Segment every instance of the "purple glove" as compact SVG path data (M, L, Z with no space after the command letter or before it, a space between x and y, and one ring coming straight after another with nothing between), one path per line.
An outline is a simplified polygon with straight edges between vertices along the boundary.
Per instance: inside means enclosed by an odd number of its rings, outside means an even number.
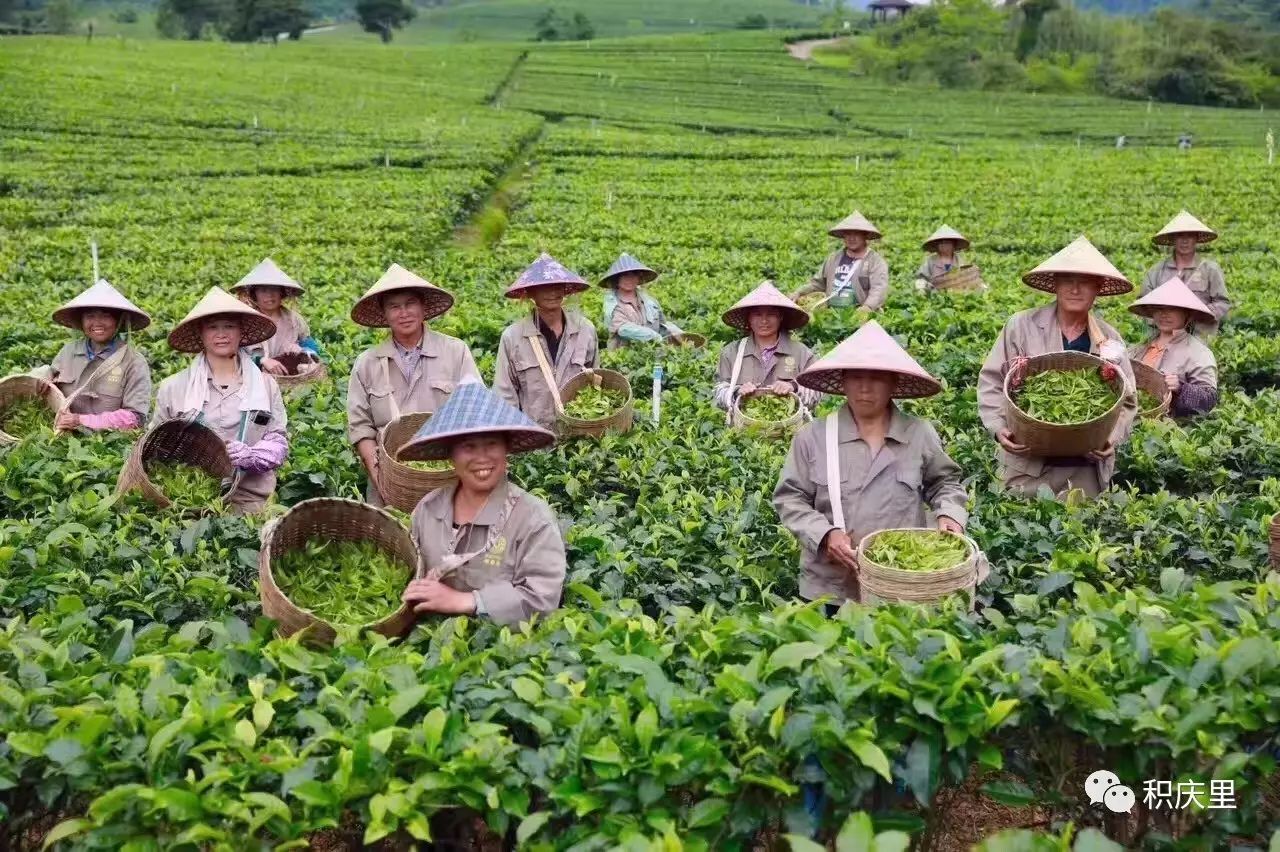
M242 461L237 461L233 454L232 458L234 463L239 467L250 473L262 473L277 469L283 464L288 452L288 443L283 433L273 432L267 434L256 444L250 447L245 447L246 454ZM240 442L229 442L228 447L230 452L231 444Z
M245 444L237 440L232 439L226 443L226 448L231 461L236 467L245 467L251 455L250 448Z

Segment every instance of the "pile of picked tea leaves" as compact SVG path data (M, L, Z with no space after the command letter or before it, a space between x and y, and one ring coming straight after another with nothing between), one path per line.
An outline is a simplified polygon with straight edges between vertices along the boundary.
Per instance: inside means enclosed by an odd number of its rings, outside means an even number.
M1145 412L1153 410L1159 407L1163 404L1163 399L1154 395L1145 389L1139 388L1137 392L1138 402L1138 408L1140 412Z
M446 459L439 460L425 460L401 461L400 463L412 469L427 472L445 472L453 469L452 461Z
M894 530L883 532L874 537L865 551L866 558L880 566L914 572L932 572L945 570L959 565L969 557L969 548L965 540L953 534L928 530Z
M54 413L42 400L34 398L23 398L14 401L0 413L0 430L16 438L23 438L31 436L43 430L52 430L54 422Z
M1075 425L1095 420L1110 410L1117 401L1117 394L1095 369L1076 369L1072 370L1050 370L1027 377L1015 394L1015 402L1021 411L1039 421L1061 425Z
M271 566L275 584L293 604L334 625L362 626L380 621L398 611L402 603L401 597L413 572L372 541L338 541L330 539L311 538L302 546L289 551Z
M597 420L605 418L616 412L625 404L626 396L622 391L605 388L597 388L590 385L578 391L574 397L564 405L564 415L581 420Z
M216 510L221 509L221 481L197 466L173 462L150 462L145 465L148 479L175 505L185 508L208 508Z
M798 399L792 394L781 395L766 392L753 394L740 401L739 408L743 415L755 421L768 422L774 422L783 421L793 416L797 412Z

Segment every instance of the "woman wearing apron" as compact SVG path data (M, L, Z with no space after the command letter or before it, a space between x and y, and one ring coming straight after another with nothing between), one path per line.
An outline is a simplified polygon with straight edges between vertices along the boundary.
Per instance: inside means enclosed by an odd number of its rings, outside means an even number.
M857 210L828 230L829 234L842 240L844 245L830 254L808 282L790 296L795 302L808 293L824 293L828 307L845 307L856 306L865 313L879 310L884 304L888 294L889 270L884 258L869 247L869 241L882 238L879 230Z
M800 386L796 380L797 375L809 366L815 356L807 346L792 337L792 332L806 325L810 320L810 315L781 293L771 281L765 281L723 314L722 319L728 326L746 334L740 340L727 344L721 349L714 392L715 405L729 411L736 398L759 391L781 394L795 392L806 408L815 405L820 396L817 392Z
M480 384L464 384L400 451L405 460L450 459L458 476L457 484L429 492L412 513L412 532L421 557L422 577L410 582L402 598L420 614L477 615L502 624L516 624L558 608L567 568L564 545L555 514L545 502L512 483L507 476L508 455L552 446L555 436Z
M553 428L561 405L559 389L567 380L598 365L598 343L595 327L578 313L565 311L563 305L565 297L588 289L587 282L544 252L504 293L508 299L528 299L532 306L530 314L509 326L502 334L497 359L493 389L497 395L544 427Z
M121 294L103 278L54 312L52 318L57 323L82 333L81 337L64 344L50 365L31 371L31 375L50 381L65 395L68 403L55 419L55 428L64 431L80 428L91 430L128 430L140 427L149 413L152 380L149 366L140 352L131 344L128 333L146 328L151 322L150 317Z
M249 348L250 354L263 370L274 375L284 375L290 372L277 356L306 353L318 362L320 355L319 344L311 337L308 323L298 311L285 305L285 299L301 296L304 288L277 266L272 259L266 258L231 288L231 292L248 299L253 307L273 321L277 328L276 334L268 340Z
M220 288L214 287L169 334L168 341L173 350L196 354L192 365L160 383L152 426L176 418L190 418L210 428L223 440L235 469L232 491L224 498L239 515L260 512L275 488L277 470L284 462L288 452L286 432L287 419L280 390L274 379L257 368L245 348L271 337L277 331L270 320Z

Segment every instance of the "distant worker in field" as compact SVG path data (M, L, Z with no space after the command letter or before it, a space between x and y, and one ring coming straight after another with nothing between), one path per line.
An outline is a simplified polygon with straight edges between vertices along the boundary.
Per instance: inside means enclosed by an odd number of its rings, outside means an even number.
M956 230L944 224L935 231L921 246L927 252L916 274L915 286L918 291L925 292L936 288L941 278L949 273L964 268L971 268L972 264L965 264L959 252L968 250L971 246L970 241ZM986 284L979 278L969 289L986 290Z
M857 210L827 231L833 236L842 239L844 245L830 254L823 262L811 280L790 295L792 299L807 309L824 302L831 307L857 307L865 313L879 310L884 304L888 294L889 272L887 264L881 255L869 247L869 241L882 238L879 230ZM812 300L804 298L811 293L824 294L822 299Z
M772 281L764 281L723 314L722 319L728 326L746 334L740 340L726 344L720 352L714 396L715 405L728 411L737 398L758 392L767 392L782 395L796 393L801 403L811 409L821 395L798 384L796 377L816 359L812 350L792 336L792 332L808 324L811 316L777 289Z
M508 479L508 456L553 445L555 436L479 384L463 385L400 450L402 460L450 460L458 478L457 484L433 490L420 501L412 513L412 533L425 575L410 582L402 598L420 614L473 615L511 626L558 608L567 570L566 551L555 513L543 500L523 490Z
M1008 489L1034 496L1043 484L1060 496L1073 488L1094 497L1107 487L1114 473L1116 447L1128 437L1137 409L1133 374L1122 338L1115 329L1091 313L1096 297L1129 293L1133 286L1083 235L1022 278L1029 287L1056 294L1054 304L1018 312L1008 320L982 366L977 384L980 419L999 444L999 475ZM1123 374L1126 388L1121 413L1105 447L1082 457L1032 457L1025 446L1017 442L1006 420L1006 401L1003 384L1007 372L1021 373L1028 357L1063 351L1090 353L1110 362L1107 366Z
M266 258L231 288L232 292L247 299L252 306L275 323L277 331L273 337L248 349L250 354L263 370L273 375L306 374L320 359L320 347L311 335L307 322L296 309L286 306L285 300L300 297L304 291L302 285L285 273L270 258Z
M1204 339L1217 333L1231 306L1222 269L1214 260L1199 256L1197 245L1209 243L1217 238L1217 233L1183 209L1153 238L1154 244L1172 247L1171 256L1153 265L1146 273L1140 295L1144 297L1173 277L1181 279L1194 294L1209 308L1210 318L1195 318L1191 331Z
M376 507L384 504L377 457L377 436L384 426L408 413L437 411L462 383L483 382L469 349L463 341L428 328L426 322L447 312L454 303L454 296L394 262L379 280L357 301L350 314L353 321L368 328L390 328L391 339L364 351L357 357L349 380L347 404L347 435L368 473L367 500Z
M1171 393L1170 414L1175 417L1187 417L1205 413L1213 409L1218 401L1217 372L1216 358L1206 344L1188 332L1191 323L1211 320L1213 316L1208 307L1178 278L1174 277L1138 300L1128 308L1131 312L1154 321L1157 329L1147 342L1130 347L1129 357L1161 372Z
M830 595L829 614L845 600L860 600L855 550L862 537L884 529L927 526L931 511L940 530L961 533L967 522L967 496L959 467L947 454L932 423L902 412L893 399L929 397L940 392L941 386L872 319L831 352L799 374L798 383L812 390L847 397L841 409L802 427L794 438L772 500L783 524L797 539L801 549L800 595L808 601Z
M268 339L277 332L273 322L219 287L213 287L170 333L167 340L172 349L196 355L190 366L160 383L152 426L177 418L192 418L204 424L223 440L235 469L234 486L224 499L239 514L260 512L276 487L277 470L285 461L289 447L286 433L287 417L279 387L273 378L259 369L245 349Z
M586 281L543 252L504 293L507 298L529 300L532 309L529 314L504 330L499 346L493 390L500 397L543 427L553 428L560 406L559 389L565 382L584 371L598 366L598 340L594 325L578 313L564 310L565 297L589 289Z
M607 290L604 299L604 319L609 331L608 349L615 349L636 342L664 342L681 343L683 336L683 329L666 319L661 306L644 287L657 278L659 274L627 253L622 253L598 283Z
M52 321L81 333L73 340L63 345L51 363L31 371L31 375L51 382L67 397L68 403L55 419L55 428L61 431L83 428L89 430L127 430L141 427L150 411L152 381L149 367L144 357L130 341L129 333L149 327L150 317L126 298L103 278L52 313Z

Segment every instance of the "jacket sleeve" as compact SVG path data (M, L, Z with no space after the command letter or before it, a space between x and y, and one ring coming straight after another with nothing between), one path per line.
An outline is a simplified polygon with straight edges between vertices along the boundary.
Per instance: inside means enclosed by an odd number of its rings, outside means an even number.
M28 375L47 382L52 382L54 374L54 368L50 365L43 365L31 369L27 374Z
M661 335L657 332L642 325L628 322L619 315L618 307L616 304L606 315L609 327L610 333L629 341L638 342L661 341Z
M93 431L106 430L131 430L139 427L143 420L136 411L125 408L96 414L79 414L79 422L82 427Z
M1227 293L1224 276L1220 266L1216 263L1207 263L1206 268L1206 278L1208 286L1207 296L1208 300L1207 306L1214 315L1220 324L1232 306Z
M509 351L512 339L516 339L516 345L522 342L514 334L510 335L504 333L500 341L498 353L496 361L494 383L492 388L495 394L514 407L519 407L519 400L517 388L518 378Z
M795 299L803 295L810 293L826 293L828 282L830 275L828 270L829 258L825 258L820 264L817 270L809 280L792 294L791 298Z
M376 440L377 431L373 422L368 390L363 383L360 376L360 363L358 360L349 377L347 400L347 438L353 446L366 439Z
M980 418L984 426L993 436L1007 428L1003 383L1007 362L1012 358L1020 354L1010 339L1010 320L1004 327L984 361L979 373L977 394Z
M816 461L807 433L798 433L792 442L778 482L773 493L773 503L782 523L804 547L813 552L818 552L826 535L836 528L827 517L815 510L817 487L810 474Z
M732 376L732 369L736 354L737 344L729 344L721 349L717 370L716 382L713 389L713 400L715 405L724 410L728 410L731 404L730 388L729 384Z
M968 518L967 504L968 496L962 482L962 470L946 452L933 425L925 422L925 444L923 448L923 468L922 475L926 501L937 515L951 518L962 525L966 525Z
M457 371L457 384L475 383L484 384L482 376L479 371L469 347L464 342L461 348L460 362Z
M1162 260L1152 266L1146 271L1141 289L1139 293L1139 297L1144 296L1159 286L1164 282L1158 280L1164 264Z
M501 624L517 624L528 619L535 613L546 613L555 610L559 605L567 569L567 562L564 543L553 515L538 518L532 530L522 543L521 551L512 579L492 581L478 591L489 617Z
M683 334L682 329L677 325L666 318L665 313L660 306L655 302L658 324L663 336L669 337L675 335L679 335Z
M135 413L139 423L144 422L150 411L152 388L151 372L145 360L138 354L131 362L126 372L121 407Z
M1111 440L1114 446L1118 446L1128 438L1131 432L1138 412L1136 388L1136 380L1133 373L1131 363L1128 358L1122 358L1118 368L1124 378L1126 392L1122 400L1121 411L1111 435Z
M915 279L915 285L917 290L921 292L927 291L932 285L930 274L931 269L930 256L926 255L922 261L920 266L916 272Z
M888 294L889 274L887 263L877 252L875 256L875 262L868 271L869 289L866 301L862 306L875 312L884 306Z
M593 324L588 324L588 346L586 356L584 359L585 366L595 369L599 367L599 345L597 333Z

